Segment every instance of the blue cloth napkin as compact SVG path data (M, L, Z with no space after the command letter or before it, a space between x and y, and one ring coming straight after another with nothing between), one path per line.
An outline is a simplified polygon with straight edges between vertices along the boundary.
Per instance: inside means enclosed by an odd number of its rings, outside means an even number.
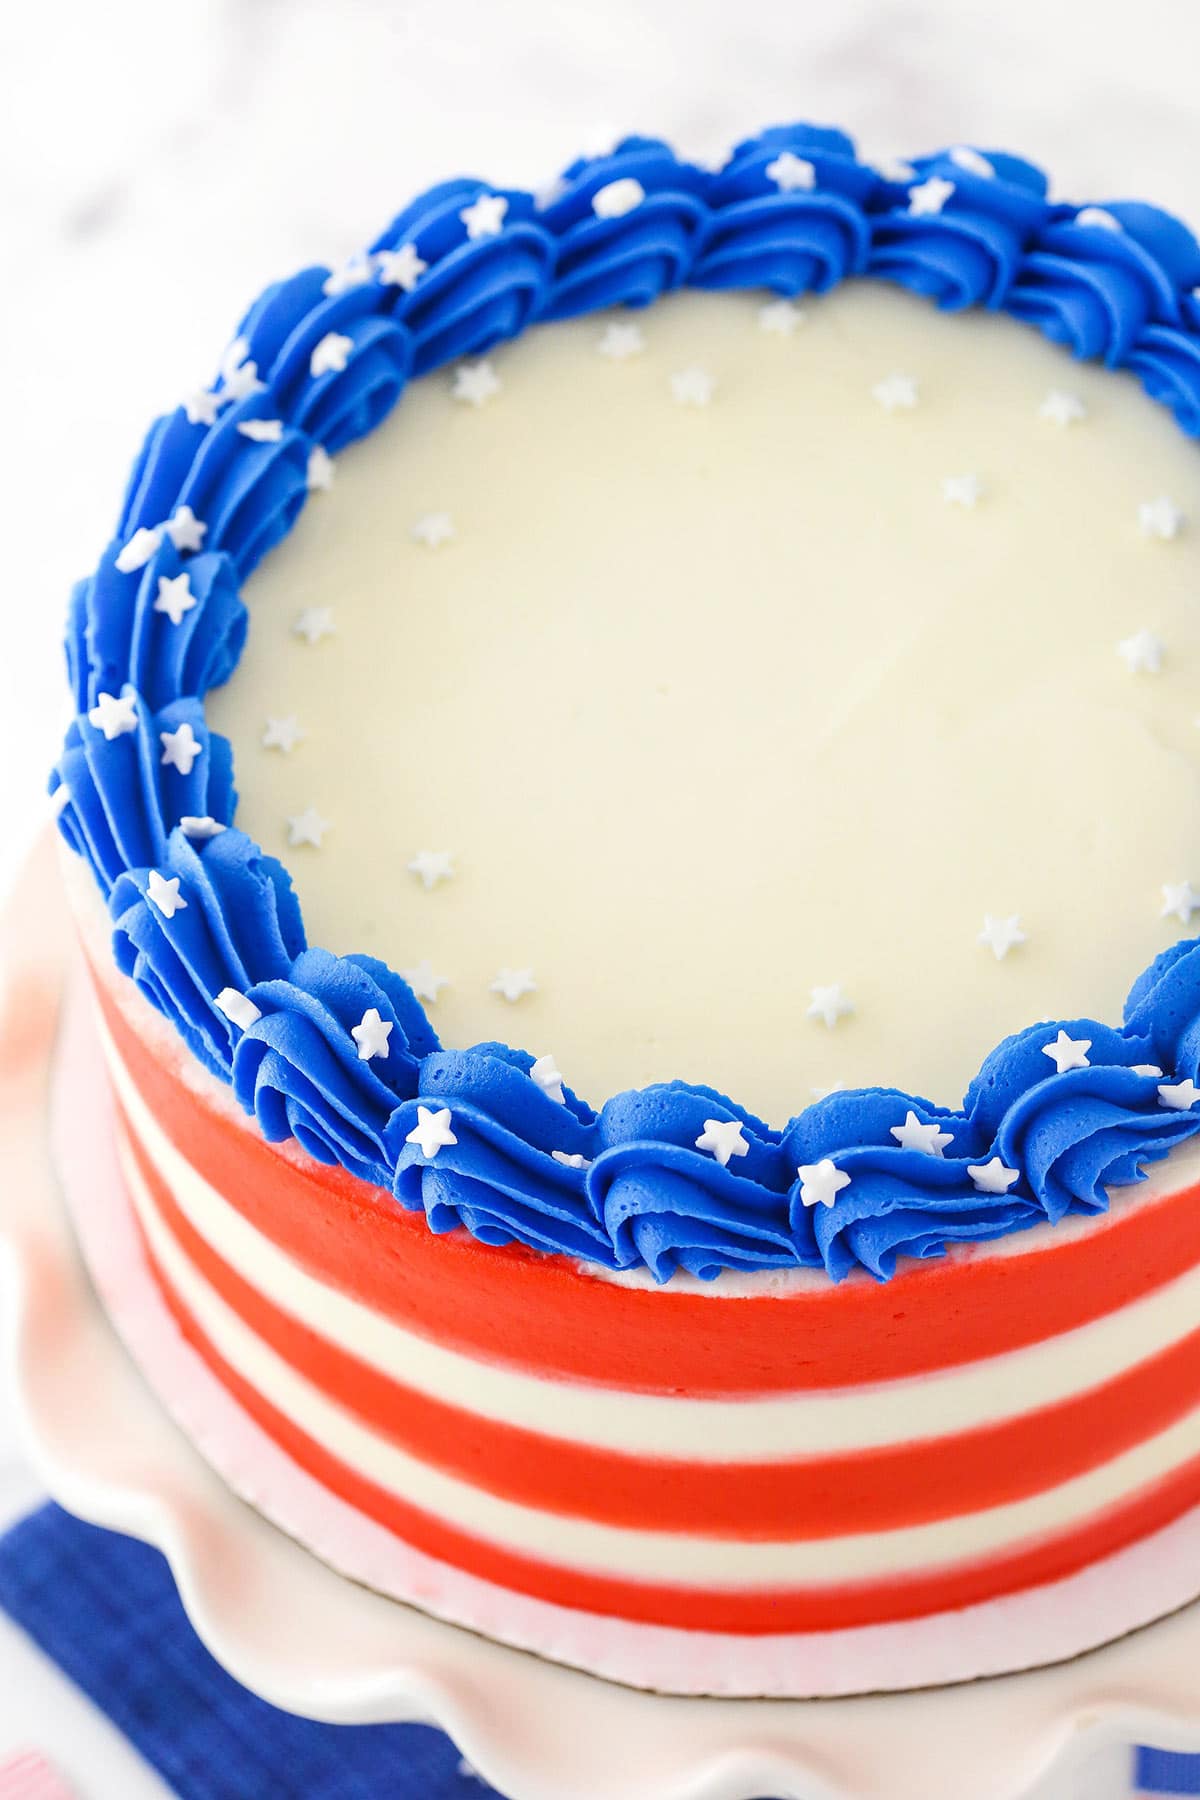
M1137 1749L1135 1761L1135 1777L1136 1791L1141 1794L1167 1796L1200 1796L1200 1755L1163 1751L1148 1747Z
M382 1800L486 1800L496 1792L464 1766L456 1749L445 1735L421 1725L329 1726L283 1713L239 1686L205 1650L187 1620L164 1557L136 1540L91 1526L49 1503L0 1537L0 1605L116 1725L183 1800ZM1164 1796L1200 1795L1200 1757L1143 1748L1134 1756L1137 1793Z
M29 1516L0 1538L0 1605L116 1725L182 1800L404 1800L485 1800L496 1791L460 1766L460 1754L445 1734L421 1725L329 1726L280 1711L241 1687L205 1650L186 1618L166 1561L157 1551L132 1539L88 1525L50 1503Z

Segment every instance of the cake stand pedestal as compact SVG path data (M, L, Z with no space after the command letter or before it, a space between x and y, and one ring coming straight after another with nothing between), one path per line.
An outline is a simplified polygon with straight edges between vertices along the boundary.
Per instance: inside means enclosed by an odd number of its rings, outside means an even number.
M475 1768L513 1800L967 1800L1025 1800L1108 1744L1150 1741L1168 1748L1200 1749L1200 1604L1077 1661L1032 1673L919 1692L811 1702L678 1699L636 1692L502 1647L360 1587L326 1566L236 1498L171 1422L128 1359L93 1291L77 1249L48 1147L51 1077L72 938L48 836L33 855L0 926L0 1253L2 1349L30 1454L54 1497L81 1517L144 1539L166 1554L189 1616L206 1645L240 1682L283 1708L337 1723L421 1720L446 1729Z

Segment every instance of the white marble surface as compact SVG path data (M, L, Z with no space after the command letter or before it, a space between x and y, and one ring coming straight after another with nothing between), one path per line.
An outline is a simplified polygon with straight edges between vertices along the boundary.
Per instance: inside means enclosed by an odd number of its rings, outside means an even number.
M110 530L125 471L147 421L208 371L245 301L278 272L351 250L422 184L454 171L536 182L596 132L639 127L706 151L766 121L798 116L848 124L872 154L961 140L1017 148L1053 169L1060 191L1096 198L1141 191L1200 219L1199 8L1187 0L1008 0L731 0L507 0L195 0L13 1L0 20L0 292L3 296L0 544L5 558L0 669L0 890L6 887L43 812L42 788L65 718L58 646L67 585L87 568ZM65 1759L87 1794L133 1800L163 1791L11 1633L0 1627L0 1749L32 1735ZM0 1519L34 1491L0 1409ZM1108 1800L1122 1791L1123 1771L1114 1764L1089 1776L1088 1800Z

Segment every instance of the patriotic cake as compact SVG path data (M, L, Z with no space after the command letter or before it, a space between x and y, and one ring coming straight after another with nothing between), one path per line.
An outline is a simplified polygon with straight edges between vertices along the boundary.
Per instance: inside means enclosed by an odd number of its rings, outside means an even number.
M212 377L151 426L105 554L72 596L66 649L75 716L51 783L112 1097L109 1133L131 1248L171 1334L287 1468L417 1557L426 1576L375 1585L491 1635L641 1684L734 1693L809 1693L864 1686L973 1674L1099 1643L1199 1591L1200 1339L1200 579L1200 246L1179 221L1140 201L1065 202L1028 161L974 146L875 163L837 130L771 128L704 166L641 137L575 163L541 193L452 180L416 199L359 255L280 281L251 306ZM288 1509L247 1478L238 1484L273 1517Z

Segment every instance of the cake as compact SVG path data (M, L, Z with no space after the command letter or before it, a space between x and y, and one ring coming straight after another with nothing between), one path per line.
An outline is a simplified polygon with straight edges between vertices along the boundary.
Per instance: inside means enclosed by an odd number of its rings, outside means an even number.
M152 426L98 569L74 591L66 645L75 718L51 782L112 1102L94 1064L65 1111L74 1162L116 1171L108 1236L154 1305L113 1311L155 1387L233 1486L342 1570L452 1621L620 1680L682 1691L796 1695L960 1678L1086 1650L1200 1594L1200 944L1200 732L1200 246L1177 220L1142 202L1057 202L1031 163L975 146L874 166L840 132L801 125L766 130L706 167L640 137L574 164L541 195L460 179L432 189L343 267L311 267L250 307L214 377Z

